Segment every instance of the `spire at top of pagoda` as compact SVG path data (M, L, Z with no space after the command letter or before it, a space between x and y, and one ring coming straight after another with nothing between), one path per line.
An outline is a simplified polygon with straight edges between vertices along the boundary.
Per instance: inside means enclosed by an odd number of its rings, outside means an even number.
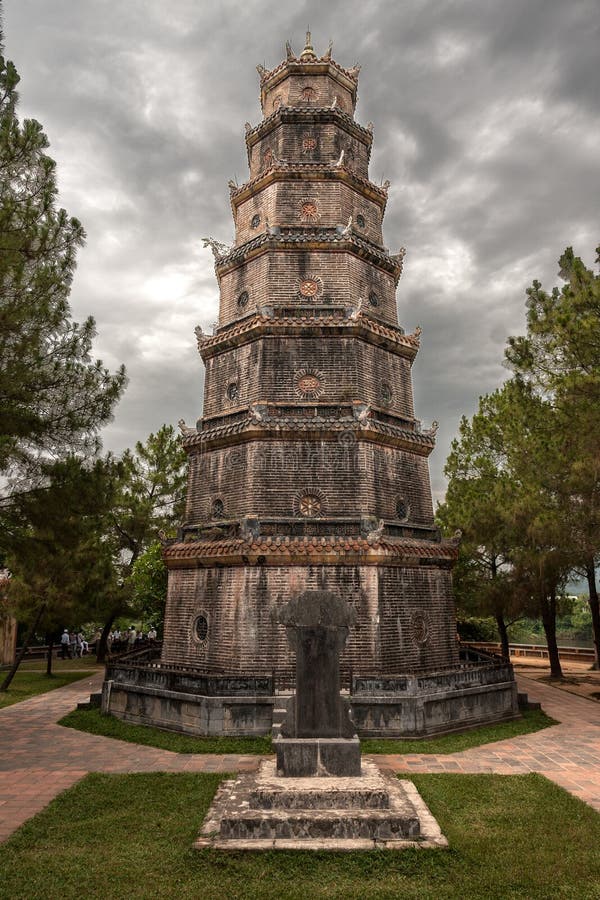
M305 46L300 56L301 61L313 60L317 59L311 40L311 31L307 29L306 36Z

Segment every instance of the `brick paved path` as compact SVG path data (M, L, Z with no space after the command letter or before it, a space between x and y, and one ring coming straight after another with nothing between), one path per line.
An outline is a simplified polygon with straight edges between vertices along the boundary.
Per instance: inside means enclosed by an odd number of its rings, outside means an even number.
M161 771L180 772L219 772L250 771L257 767L260 757L235 755L183 755L88 734L57 726L56 722L80 701L88 698L90 691L99 689L101 674L0 710L0 842L30 817L42 809L59 793L91 771L118 773ZM449 755L409 755L377 756L378 765L396 772L486 772L513 774L535 771L541 773L600 810L600 704L595 703L519 676L520 687L542 703L545 711L562 723L532 735L526 735Z
M562 724L535 733L501 741L457 753L445 755L398 755L377 757L380 766L395 772L442 772L520 774L537 771L600 811L600 704L519 675L517 681L521 690L528 692L530 699L539 700L545 712Z
M0 710L0 842L30 817L41 810L59 793L72 785L89 772L125 773L162 771L177 772L226 772L249 771L257 768L260 756L180 754L85 733L55 725L56 721L74 708L78 702L89 699L90 692L100 689L103 675L99 674Z

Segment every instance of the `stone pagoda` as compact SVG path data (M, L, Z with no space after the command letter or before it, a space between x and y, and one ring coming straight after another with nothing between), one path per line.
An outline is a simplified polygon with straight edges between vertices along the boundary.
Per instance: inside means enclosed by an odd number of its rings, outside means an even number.
M419 329L407 334L398 321L395 292L403 269L404 249L391 253L381 237L389 183L376 184L368 177L374 125L355 121L359 67L344 68L331 58L331 49L317 57L309 35L299 57L287 45L287 59L270 71L259 65L262 122L245 128L250 179L244 184L229 183L236 242L229 247L209 238L220 293L219 318L212 335L196 329L199 351L206 367L203 415L194 429L181 424L190 465L186 517L177 540L165 548L169 585L161 667L197 669L214 678L270 678L270 693L293 676L294 661L277 612L294 594L313 589L338 593L353 609L355 622L342 657L342 671L353 680L353 707L359 733L397 732L407 709L391 714L390 697L418 693L415 677L460 669L450 580L458 543L442 539L434 523L428 464L437 425L424 429L414 413L411 368L419 349ZM384 694L388 705L374 713L367 697Z

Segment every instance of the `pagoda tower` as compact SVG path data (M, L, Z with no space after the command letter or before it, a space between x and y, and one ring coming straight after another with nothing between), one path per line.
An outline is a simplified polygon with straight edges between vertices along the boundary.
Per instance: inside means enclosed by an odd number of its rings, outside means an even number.
M287 58L270 72L259 65L262 122L245 128L250 180L241 185L229 182L236 241L230 248L210 239L220 293L219 320L211 336L197 329L198 348L206 367L203 415L194 428L182 427L190 465L186 517L177 540L165 548L169 585L161 664L235 675L289 671L294 663L276 610L301 591L318 588L336 592L354 607L356 618L342 661L353 673L376 676L447 669L459 663L450 579L457 543L443 540L434 524L428 465L436 427L424 431L413 410L411 367L419 349L419 329L408 335L398 323L396 296L405 250L393 254L383 245L382 226L389 184L375 185L368 173L374 126L355 121L359 67L345 69L331 58L331 48L318 58L309 35L299 57L287 46Z

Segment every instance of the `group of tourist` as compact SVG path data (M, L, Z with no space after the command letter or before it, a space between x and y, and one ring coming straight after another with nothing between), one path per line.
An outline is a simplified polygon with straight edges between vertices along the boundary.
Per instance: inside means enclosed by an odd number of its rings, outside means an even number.
M80 631L76 633L65 628L62 634L60 643L61 645L61 658L66 659L81 658L89 652L89 645L82 632Z
M130 628L122 631L116 627L109 635L108 640L108 644L110 652L115 653L123 652L126 650L132 650L149 641L151 642L157 640L157 631L152 625L146 634L143 630L138 631L133 624Z

